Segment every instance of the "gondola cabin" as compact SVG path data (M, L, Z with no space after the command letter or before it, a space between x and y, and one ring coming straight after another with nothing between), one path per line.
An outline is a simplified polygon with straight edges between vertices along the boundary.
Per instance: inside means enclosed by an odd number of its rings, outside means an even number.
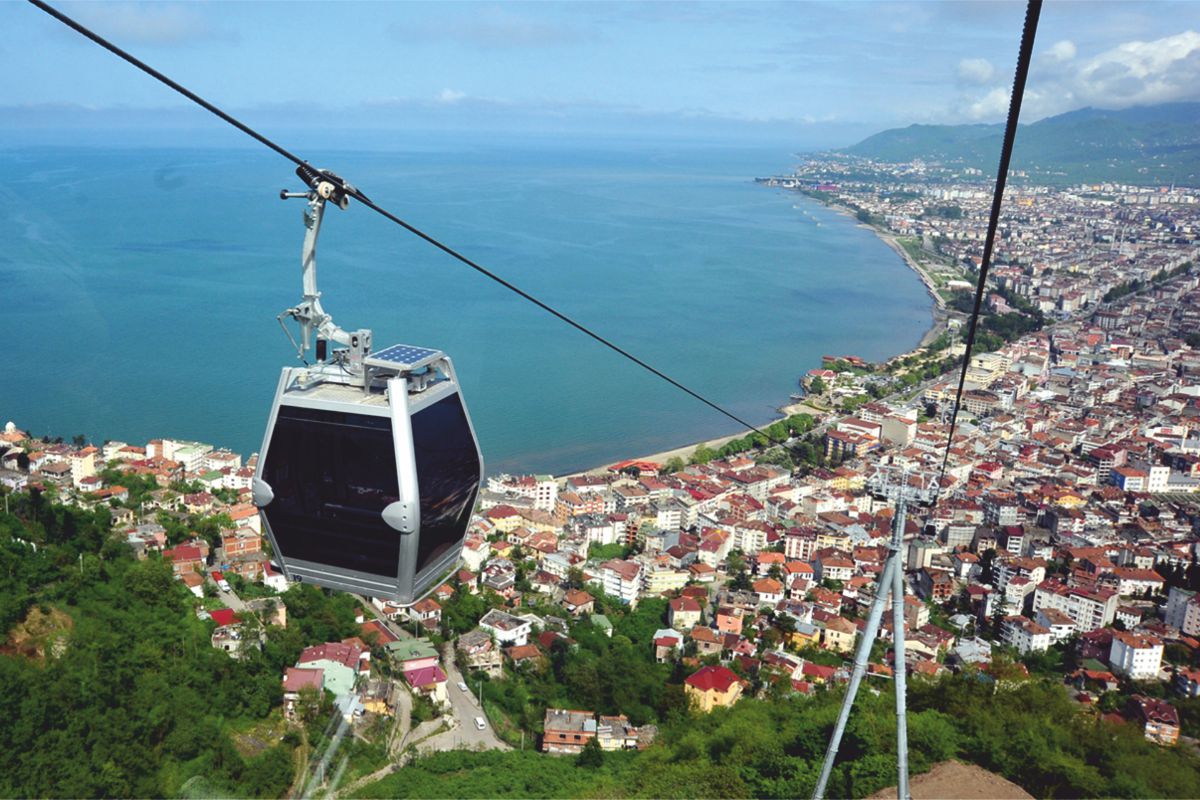
M441 351L398 344L372 355L356 341L351 358L309 367L284 367L276 392L253 485L254 502L261 510L267 534L286 578L410 604L432 589L457 562L482 479L482 458L450 359Z

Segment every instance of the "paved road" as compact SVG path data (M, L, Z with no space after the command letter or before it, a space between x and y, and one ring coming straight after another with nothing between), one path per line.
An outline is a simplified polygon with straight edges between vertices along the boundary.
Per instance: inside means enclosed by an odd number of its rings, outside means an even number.
M447 642L443 647L443 667L448 677L447 690L451 705L451 716L455 724L451 730L430 740L430 744L436 743L435 749L453 749L457 748L478 749L511 749L493 732L490 721L482 732L476 728L474 721L476 717L487 717L480 708L477 696L462 691L458 684L464 680L454 661L453 645Z
M236 612L241 612L246 610L246 605L233 591L223 591L216 582L209 578L208 582L212 584L216 589L219 597L226 606Z

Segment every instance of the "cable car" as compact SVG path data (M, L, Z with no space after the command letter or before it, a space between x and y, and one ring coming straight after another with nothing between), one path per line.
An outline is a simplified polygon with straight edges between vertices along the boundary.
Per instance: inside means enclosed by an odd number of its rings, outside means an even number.
M482 457L451 359L440 350L399 344L373 353L370 330L344 331L323 311L316 286L315 257L316 241L327 200L346 207L345 183L330 173L301 168L298 172L313 188L309 192L280 194L309 199L302 259L303 301L278 316L302 360L315 335L316 363L282 369L253 481L253 497L282 570L288 579L387 599L403 605L412 604L437 585L457 563L482 479ZM298 343L283 321L286 316L299 322L301 335ZM328 342L346 345L329 352Z

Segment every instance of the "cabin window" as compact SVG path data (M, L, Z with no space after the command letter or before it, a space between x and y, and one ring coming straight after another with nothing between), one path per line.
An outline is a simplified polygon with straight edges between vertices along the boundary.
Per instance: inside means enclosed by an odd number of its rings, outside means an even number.
M390 418L280 406L268 450L262 476L274 491L274 500L263 510L283 557L394 578L398 575L400 533L388 526L381 517L382 509L399 498L396 462Z
M461 546L479 487L480 461L475 442L459 395L455 394L444 398L414 414L411 419L421 507L421 525L415 574L419 575L450 550Z

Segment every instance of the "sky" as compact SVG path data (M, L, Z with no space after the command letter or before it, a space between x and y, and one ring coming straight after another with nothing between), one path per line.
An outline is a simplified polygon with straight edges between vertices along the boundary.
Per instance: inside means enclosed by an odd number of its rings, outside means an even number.
M1014 2L536 2L225 2L58 2L56 6L210 100L260 126L385 130L476 129L480 130L694 135L790 138L800 144L843 146L878 130L916 123L999 122L1005 115L1025 6ZM1200 100L1200 2L1050 2L1044 6L1022 119L1027 122L1084 106L1117 108L1171 101ZM0 128L195 127L214 125L169 91L25 2L0 0L0 67Z

